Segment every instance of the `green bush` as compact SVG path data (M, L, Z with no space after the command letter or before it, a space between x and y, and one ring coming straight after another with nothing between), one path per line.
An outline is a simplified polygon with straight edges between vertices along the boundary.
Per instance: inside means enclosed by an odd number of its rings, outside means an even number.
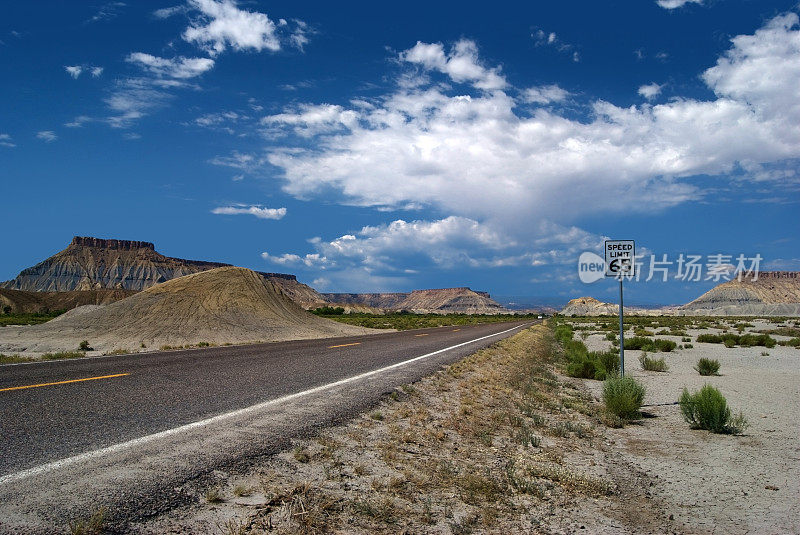
M561 324L555 327L554 333L556 340L563 344L573 339L574 332L571 326L565 324Z
M677 346L676 342L664 339L653 339L637 336L630 338L624 340L624 348L627 350L641 350L653 352L670 352L676 348Z
M772 348L777 344L776 340L766 334L750 334L738 335L730 333L726 333L721 335L711 334L699 334L695 341L703 343L721 343L730 348L737 346L746 347L763 346L768 348Z
M749 425L741 413L735 417L731 417L731 412L724 397L719 390L706 383L698 392L691 394L685 387L679 399L681 411L686 421L691 424L693 428L704 429L717 433L739 434Z
M621 418L628 419L638 419L641 415L640 410L645 394L645 387L631 377L627 376L625 377L613 377L605 380L603 387L603 398L607 409L612 413Z
M717 375L720 367L720 363L717 359L700 358L695 369L700 375L705 376Z
M653 342L655 347L657 351L666 352L670 352L674 350L677 346L676 342L670 340L662 339L655 339Z
M624 350L640 350L652 346L652 340L649 338L637 336L632 337L624 339Z
M800 347L800 338L790 338L792 339L778 342L778 344L783 346Z
M88 351L92 350L88 341L84 340L80 342L78 349L81 351Z
M665 372L669 369L663 357L657 359L649 357L646 352L643 352L639 358L640 363L643 370L661 372Z
M604 352L596 351L589 352L584 344L579 341L570 341L565 349L566 356L568 361L565 370L567 375L575 377L602 380L619 372L619 365L617 352L609 351Z

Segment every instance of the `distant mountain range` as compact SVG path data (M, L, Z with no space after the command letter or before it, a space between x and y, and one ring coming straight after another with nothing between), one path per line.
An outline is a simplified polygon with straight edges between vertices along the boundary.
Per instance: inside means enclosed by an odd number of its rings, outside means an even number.
M54 310L88 304L105 304L172 279L221 267L231 267L225 263L181 259L166 256L156 251L153 243L149 242L76 236L66 248L32 267L25 269L14 279L0 283L0 304L15 311L30 311ZM271 281L289 298L308 309L324 306L342 306L348 310L381 312L405 310L423 313L449 313L494 314L511 312L489 297L489 293L474 291L465 287L414 291L409 293L370 293L356 294L334 293L321 294L309 286L298 282L294 275L277 273L256 272Z
M754 315L777 316L800 316L800 272L782 271L773 272L760 272L757 276L749 275L719 284L696 299L685 305L677 307L645 308L625 307L625 313L640 314L709 315L733 315L750 316ZM614 315L618 313L618 305L599 301L590 297L581 297L570 301L559 313L566 315L585 316L602 315Z

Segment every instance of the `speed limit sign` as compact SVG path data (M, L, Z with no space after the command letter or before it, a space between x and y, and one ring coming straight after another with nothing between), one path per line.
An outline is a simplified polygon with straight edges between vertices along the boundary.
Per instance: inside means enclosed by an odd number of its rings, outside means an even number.
M635 244L633 240L607 240L605 243L605 275L608 277L635 277Z

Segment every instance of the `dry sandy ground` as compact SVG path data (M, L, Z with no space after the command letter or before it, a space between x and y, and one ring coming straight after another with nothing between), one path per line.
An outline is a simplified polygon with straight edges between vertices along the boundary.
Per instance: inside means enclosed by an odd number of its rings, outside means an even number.
M735 348L706 344L664 355L671 368L665 373L641 371L635 350L627 352L627 372L647 385L646 410L653 416L621 429L607 428L598 399L601 382L570 379L550 372L553 362L546 357L546 332L536 326L394 394L373 412L309 439L296 441L295 448L269 459L259 468L245 474L221 473L216 487L197 489L198 504L131 528L137 533L508 533L693 534L800 533L798 409L800 405L800 350L777 346L762 357L763 348ZM674 402L685 385L693 391L707 381L721 389L735 410L741 409L752 425L743 436L718 435L688 428ZM721 377L702 378L692 368L701 355L721 360ZM586 339L590 348L605 348L608 343L598 334ZM526 444L523 435L539 437L540 444Z
M665 373L643 371L638 362L639 351L626 351L626 372L646 385L646 411L657 416L608 434L614 437L616 447L627 460L658 481L653 488L654 496L667 504L675 518L688 532L730 534L767 534L800 533L800 350L790 347L726 348L723 344L694 343L694 348L650 356L664 356L670 370ZM720 435L690 428L683 420L678 405L659 405L675 402L684 387L695 392L707 382L715 386L725 395L734 412L742 411L750 425L743 436ZM721 361L720 376L703 378L693 368L701 356ZM590 349L604 349L610 346L601 335L592 335L585 341ZM585 382L599 398L602 385L595 381ZM722 331L710 330L686 330L693 340L702 332L718 333ZM756 323L752 330L775 327L765 323ZM679 337L658 336L681 344ZM780 340L787 337L773 336Z

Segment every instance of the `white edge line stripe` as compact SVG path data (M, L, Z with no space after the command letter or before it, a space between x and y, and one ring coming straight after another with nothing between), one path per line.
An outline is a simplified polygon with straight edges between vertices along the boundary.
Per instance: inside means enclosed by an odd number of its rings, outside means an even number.
M285 396L195 422L103 448L56 461L0 477L0 485L17 481L65 467L90 459L148 443L163 438L254 412L308 395L320 392L390 370L454 349L479 341L507 333L525 326L521 325L496 333L471 340L403 361L391 365Z

